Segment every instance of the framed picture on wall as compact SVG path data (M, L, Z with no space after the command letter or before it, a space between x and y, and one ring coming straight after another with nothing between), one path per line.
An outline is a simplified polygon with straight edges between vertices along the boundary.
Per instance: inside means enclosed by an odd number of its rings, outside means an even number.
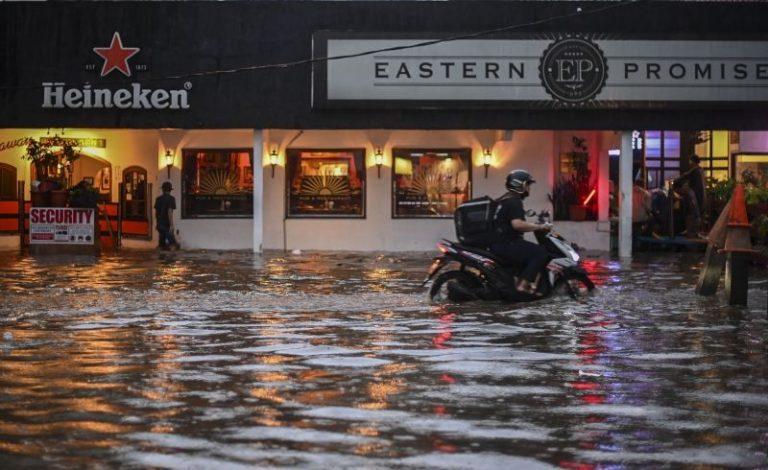
M100 190L111 190L111 172L109 167L104 167L101 171L101 175Z

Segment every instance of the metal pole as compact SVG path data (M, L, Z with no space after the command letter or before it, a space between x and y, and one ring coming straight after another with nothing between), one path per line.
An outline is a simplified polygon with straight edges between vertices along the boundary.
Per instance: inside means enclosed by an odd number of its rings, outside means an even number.
M632 145L632 131L622 131L621 138L621 148L619 166L619 193L620 197L619 218L619 257L624 258L630 258L632 254L632 190L633 186L632 175L633 158Z
M261 253L263 244L263 195L265 183L263 173L264 133L261 129L254 129L253 132L253 221L253 253ZM274 171L274 165L271 170Z

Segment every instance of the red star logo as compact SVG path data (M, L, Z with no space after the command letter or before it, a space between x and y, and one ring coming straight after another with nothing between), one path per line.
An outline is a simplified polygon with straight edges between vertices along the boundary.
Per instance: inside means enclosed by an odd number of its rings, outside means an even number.
M93 48L93 51L105 60L101 72L101 77L104 77L114 69L117 69L127 77L131 77L131 72L128 66L127 60L139 52L141 48L124 48L121 39L119 32L115 32L109 47Z

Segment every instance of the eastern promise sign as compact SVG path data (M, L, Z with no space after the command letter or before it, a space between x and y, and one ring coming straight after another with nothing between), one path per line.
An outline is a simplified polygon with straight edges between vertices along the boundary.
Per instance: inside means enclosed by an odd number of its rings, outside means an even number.
M719 41L620 39L599 39L583 35L563 35L549 39L483 39L459 40L318 63L314 70L313 105L317 107L352 107L371 106L424 108L490 106L540 108L564 107L573 108L648 108L701 107L705 103L721 106L734 103L741 107L768 102L768 41ZM410 45L437 38L374 39L369 35L319 33L314 37L316 55L341 56Z
M95 220L94 209L74 208L51 208L31 207L30 212L30 244L85 245L92 245L94 241L94 224Z

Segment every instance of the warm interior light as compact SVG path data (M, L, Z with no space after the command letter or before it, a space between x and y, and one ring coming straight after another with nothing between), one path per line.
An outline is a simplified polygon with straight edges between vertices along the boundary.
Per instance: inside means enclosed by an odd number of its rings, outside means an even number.
M274 148L270 153L269 157L269 161L270 165L274 165L273 166L278 164L278 160L279 158L276 150Z
M174 155L172 150L168 149L167 149L165 153L165 160L166 166L173 166L174 162Z
M483 164L488 167L491 163L492 159L492 154L489 148L484 150L483 159Z
M592 190L584 201L583 204L584 207L586 207L589 203L596 193L596 189L594 187Z
M764 163L768 162L768 155L746 154L737 155L737 163Z
M374 156L375 158L375 164L379 166L383 164L384 159L383 154L381 149L376 149Z

